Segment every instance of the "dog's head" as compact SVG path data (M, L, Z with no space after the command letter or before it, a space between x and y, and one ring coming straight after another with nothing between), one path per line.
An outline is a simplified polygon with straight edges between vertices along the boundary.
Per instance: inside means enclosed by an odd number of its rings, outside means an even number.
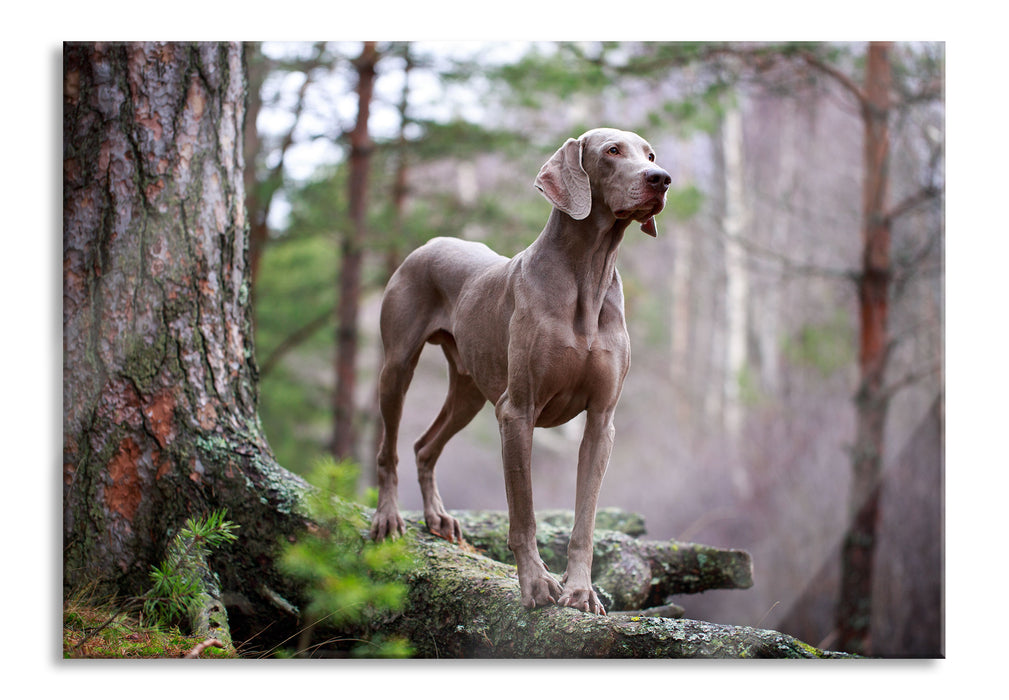
M635 133L608 128L598 128L587 132L577 139L568 139L542 167L534 183L552 205L577 220L588 218L594 204L605 207L615 219L631 219L641 222L641 230L654 237L657 233L654 217L665 206L665 194L671 182L669 174L655 164L655 154L649 143Z

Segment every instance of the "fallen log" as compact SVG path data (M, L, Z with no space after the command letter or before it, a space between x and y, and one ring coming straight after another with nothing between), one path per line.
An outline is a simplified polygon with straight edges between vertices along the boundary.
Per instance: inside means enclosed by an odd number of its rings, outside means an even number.
M397 612L373 612L354 626L318 630L319 634L335 639L403 638L409 640L415 656L423 658L825 658L845 655L818 649L777 631L652 615L676 615L675 607L599 616L555 605L527 611L522 605L515 566L495 560L469 543L452 544L427 532L419 515L403 513L407 524L407 539L416 558L416 565L405 577L409 590L405 605ZM610 530L601 536L603 542L619 540L622 546L636 549L636 556L657 558L664 561L696 562L705 550L697 546L674 548L671 543L647 543ZM701 578L687 566L670 566L667 575L675 576L685 572L690 582L649 583L654 590L696 590ZM470 541L481 539L475 521L495 522L500 518L456 512ZM361 516L370 519L370 509L360 508ZM322 643L314 648L324 653ZM487 538L488 546L498 538ZM736 578L739 585L748 578Z
M632 610L665 605L670 596L697 593L713 589L745 589L752 586L752 561L748 552L674 541L650 541L633 537L627 533L644 534L643 517L614 509L600 510L594 538L593 583L609 601L608 610ZM498 511L458 511L451 513L460 520L464 536L468 542L491 558L507 564L515 562L507 546L508 514ZM556 573L563 572L567 562L567 549L572 519L571 512L549 511L538 517L537 537L540 554L550 570ZM407 513L406 517L415 522L423 522L419 513Z
M300 597L285 607L301 632L311 634L315 643L306 646L306 656L345 656L359 653L362 643L378 650L404 639L412 656L424 658L826 658L846 656L819 649L777 631L666 617L680 613L675 608L645 609L602 616L554 605L531 610L522 607L516 567L492 558L469 543L454 544L430 534L417 514L404 514L408 530L404 537L415 561L411 567L380 575L406 584L406 600L394 607L370 606L352 619L337 623L338 616L314 615L311 620L299 607L307 602ZM711 548L671 543L649 543L612 530L602 532L596 546L601 560L615 552L649 568L649 591L702 590L714 577L699 574L709 563L704 560ZM352 531L367 540L372 509L337 499L339 516L353 521ZM476 519L500 529L502 515L456 513L470 541L482 538ZM720 577L736 586L750 584L749 556L736 552L737 572ZM557 556L565 550L566 537L546 529L562 530L559 526L543 522L544 536ZM499 537L487 537L488 550L500 551ZM342 546L357 547L347 541ZM664 582L651 579L672 578Z
M174 568L181 572L192 587L192 602L188 610L188 621L192 634L216 641L215 645L225 649L232 648L233 644L226 609L220 589L219 578L208 563L208 553L204 547L192 545L192 534L187 534L181 539L173 563Z
M418 566L408 577L410 591L405 609L400 613L376 616L369 623L369 630L347 630L357 634L378 633L409 638L417 656L427 658L827 658L845 655L818 649L777 631L709 623L695 620L619 614L600 616L555 606L529 610L522 607L515 567L494 560L470 547L454 545L433 536L408 519L408 535L417 554Z

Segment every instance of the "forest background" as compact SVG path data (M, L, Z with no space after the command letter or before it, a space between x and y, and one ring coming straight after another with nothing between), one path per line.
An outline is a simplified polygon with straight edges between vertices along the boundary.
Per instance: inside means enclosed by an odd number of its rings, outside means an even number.
M258 129L247 137L256 339L264 429L280 462L298 472L328 455L358 463L372 476L376 449L377 314L384 283L406 253L436 234L480 240L509 256L529 245L550 209L529 183L540 165L564 139L603 124L644 133L674 178L658 240L627 235L620 260L634 357L615 424L619 435L599 503L644 514L650 536L745 549L755 557L755 585L747 592L711 592L689 601L689 615L717 622L777 628L816 645L890 656L943 655L942 531L944 165L944 46L936 43L896 43L887 59L894 67L886 214L893 209L882 310L889 316L883 339L869 339L860 304L866 277L863 189L866 181L863 105L854 97L868 64L865 44L678 44L619 42L347 42L249 45L251 116ZM505 510L497 426L490 405L452 441L438 463L441 491L449 507ZM534 489L538 508L571 508L580 431L575 422L534 434ZM867 550L876 563L870 603L856 600L849 607L871 607L871 645L851 646L835 619L840 590L842 541L876 537ZM437 348L424 352L405 405L400 453L407 456L446 392L444 362ZM873 498L879 498L878 531L851 534L850 521ZM853 482L852 464L879 449L883 452L868 489ZM869 398L867 346L886 346L875 398ZM872 402L885 404L875 417L886 429L874 437L862 426ZM401 506L420 509L418 490L404 473ZM374 93L362 100L359 86L374 80Z
M963 227L963 237L952 245L950 259L950 278L958 282L956 301L951 289L950 306L956 311L964 310L958 318L955 313L950 320L950 328L956 328L949 335L950 358L959 356L960 362L951 362L952 368L956 368L959 381L950 383L961 391L950 397L951 402L964 409L974 400L976 391L969 385L1000 388L1005 386L1005 368L999 358L1004 357L1005 346L1004 335L997 331L991 334L984 344L971 344L971 368L964 367L962 362L967 353L961 351L972 336L970 330L975 318L969 309L982 307L981 298L1004 298L1004 276L1000 276L994 268L1001 256L995 255L969 256L970 274L963 274L967 256L951 254L958 244L962 245L974 233L987 233L998 226L988 223L997 219L983 215L984 210L999 200L996 178L978 178L973 166L970 170L972 193L972 199L977 199L978 207L966 218L971 225ZM28 144L54 141L53 151L48 160L21 155L30 146L25 144L14 146L21 167L16 173L10 168L5 175L6 192L24 192L26 182L45 182L58 183L58 138L53 137L58 134L58 90L48 83L59 73L59 56L58 43L51 42L44 46L44 55L36 62L44 67L45 75L41 79L30 71L19 72L15 84L17 93L40 104L53 106L53 119L48 123L43 120L18 120L16 128L35 135L35 139L26 139ZM971 40L957 43L964 61L952 62L958 66L956 74L965 79L956 87L951 85L949 95L956 93L958 99L951 102L960 106L959 115L970 114L970 127L965 129L964 121L958 121L960 142L976 145L975 140L980 132L986 135L985 147L966 149L978 153L1004 155L1005 138L1004 130L995 127L994 120L1005 111L999 107L1004 100L1000 95L992 95L987 91L965 89L965 85L973 87L985 72L1004 64L1004 60L995 49L995 41ZM39 339L53 339L46 345L56 348L60 334L55 323L49 315L49 310L58 307L56 292L59 282L57 273L51 280L45 276L22 272L4 279L8 298L25 298L24 289L31 289L33 298L42 300L40 304L15 305L11 310L15 325L24 329L26 336ZM977 481L967 475L996 459L999 451L976 447L992 439L998 432L995 412L977 411L967 411L971 417L970 436L975 447L970 449L962 471L950 475L949 481L974 486ZM27 427L29 423L38 426L37 416L50 416L52 432L57 432L59 409L58 391L55 380L49 390L22 392L22 400L17 407L8 407L9 420L5 424ZM19 357L11 362L8 366L35 368L27 374L41 377L58 376L58 360L53 356L38 352L38 343L26 343L16 347ZM35 197L36 207L21 207L16 217L17 230L28 231L38 229L38 218L36 212L49 212L50 219L45 219L53 231L59 231L56 215L58 196ZM19 236L15 244L31 243L22 259L36 261L38 266L26 265L27 270L47 268L56 260L56 235L50 240ZM966 515L968 521L981 514L993 512L989 506L1000 491L996 488L972 488L971 507L957 509L957 515ZM956 617L960 617L965 609L976 614L978 620L987 597L971 595L972 586L960 586L956 589L963 594L956 599ZM964 559L980 545L969 548L950 551L948 556L953 565L950 570L951 580L955 581L970 568ZM25 449L19 447L14 462L18 464L55 464L55 458L38 459L38 440ZM42 469L25 469L25 475L32 478L37 491L45 497L52 497L56 489ZM17 543L17 555L23 560L37 559L40 554L29 555L34 542L22 540ZM655 242L640 239L628 245L622 253L625 268L635 268L635 262L629 262L631 249ZM955 168L952 157L950 170L957 169L962 176L969 176L962 168L965 161L972 164L977 155L966 158L963 150L957 149L959 168ZM976 249L1001 251L1004 247L1004 242L997 240L990 241L986 239ZM984 541L983 528L977 527L971 530L972 536L958 537L958 541ZM672 210L665 215L665 231L674 236L681 223L673 224ZM23 508L9 510L5 520L23 521L26 517ZM726 20L727 26L746 27L750 19L741 14L736 16L733 24ZM894 12L899 19L914 19L927 13L911 13L898 9ZM689 493L690 481L676 479L678 489ZM959 420L957 425L961 430L950 429L950 433L964 437L964 420ZM527 189L522 197L530 206L537 197ZM847 19L852 24L840 23L838 27L853 29L859 20L853 17ZM41 568L48 569L51 565L55 574L55 561L47 561L43 554ZM15 129L9 112L4 118L9 133ZM902 24L908 31L921 26L916 20ZM956 444L958 457L965 441L951 440L951 450ZM985 105L976 105L979 109L967 109L983 94ZM664 525L650 517L649 521L653 532ZM955 527L959 534L966 534L962 526L964 519L960 519ZM963 221L964 206L957 210L956 220ZM985 407L986 397L978 395L976 404ZM937 30L926 22L928 35L935 35ZM661 149L659 158L668 164L668 158L662 159L662 155L670 153L669 149ZM12 42L7 45L14 50L19 50L21 42ZM644 363L636 349L636 367ZM954 261L959 261L959 276L954 273ZM653 134L645 133L654 142L661 143ZM636 348L643 347L639 337L635 338ZM607 481L613 484L615 472L611 472ZM519 36L523 33L515 28L511 36ZM977 373L980 367L984 368L983 376L978 378ZM12 53L6 63L14 66ZM815 513L811 517L816 520L821 519L821 514ZM47 541L58 542L58 537L50 536ZM703 479L715 479L714 475L706 474ZM635 505L632 499L626 506L633 509ZM51 447L41 450L45 456L49 449L56 449ZM964 63L970 66L970 70L964 71ZM633 444L629 438L624 438L628 445ZM894 438L890 444L899 442L899 438ZM970 377L970 381L962 381L964 376ZM968 297L972 303L968 304L963 300ZM55 598L55 591L50 591L51 597ZM986 26L980 30L982 34L987 30ZM625 397L624 407L630 403ZM1003 478L993 474L992 479ZM747 595L737 592L729 595ZM25 419L29 416L35 416L33 420ZM980 160L987 162L989 158L985 157ZM992 109L980 109L990 105ZM444 473L447 463L441 467ZM54 514L51 522L57 522ZM954 208L950 207L951 219ZM962 624L956 628L963 631ZM35 432L27 428L26 433ZM549 471L541 468L540 473ZM838 501L843 498L837 493ZM288 33L296 33L288 28ZM42 314L37 307L42 306ZM958 202L963 203L962 195ZM633 311L629 301L629 310ZM677 529L675 524L670 528ZM958 570L957 563L962 565Z

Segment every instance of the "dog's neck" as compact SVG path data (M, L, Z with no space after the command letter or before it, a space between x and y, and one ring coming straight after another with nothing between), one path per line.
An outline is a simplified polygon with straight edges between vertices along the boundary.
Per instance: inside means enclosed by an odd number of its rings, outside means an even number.
M563 274L567 270L573 275L577 293L575 315L576 328L588 333L595 333L606 294L615 281L618 248L631 219L618 220L602 207L594 207L586 219L576 220L557 208L553 209L544 229L526 252L528 262L536 267L541 279L548 284L571 285L571 279ZM559 294L558 300L564 297Z

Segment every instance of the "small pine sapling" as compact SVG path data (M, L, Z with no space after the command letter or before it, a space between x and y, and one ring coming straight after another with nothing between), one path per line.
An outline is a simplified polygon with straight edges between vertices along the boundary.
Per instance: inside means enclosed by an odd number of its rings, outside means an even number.
M403 578L414 566L407 538L376 543L367 538L368 524L359 511L347 502L355 497L359 471L356 464L325 459L316 464L307 479L315 488L305 502L314 526L300 536L296 542L285 545L280 561L281 570L304 583L309 600L303 612L306 624L299 641L299 652L304 653L309 647L313 628L321 626L334 630L403 609L408 589ZM408 642L400 639L371 639L358 642L350 652L355 656L401 657L413 655Z

